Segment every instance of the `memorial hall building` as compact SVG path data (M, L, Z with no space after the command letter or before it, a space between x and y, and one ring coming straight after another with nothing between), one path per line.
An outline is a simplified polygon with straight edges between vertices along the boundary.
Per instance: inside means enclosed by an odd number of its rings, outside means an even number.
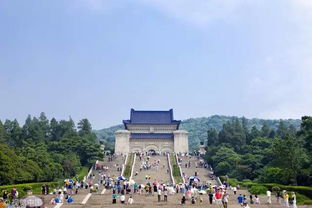
M189 151L188 146L188 132L184 130L180 130L179 128L181 121L179 120L174 120L173 115L173 110L171 109L168 111L138 111L131 108L130 116L130 120L123 120L125 130L119 130L115 132L115 154L124 154L134 152L145 152L149 151L162 152L166 152L185 153Z

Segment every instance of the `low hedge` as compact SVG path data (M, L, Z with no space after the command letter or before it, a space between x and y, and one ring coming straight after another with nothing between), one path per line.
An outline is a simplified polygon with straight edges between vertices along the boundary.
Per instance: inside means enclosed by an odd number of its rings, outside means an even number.
M172 173L175 180L175 183L181 183L183 181L180 173L180 169L176 161L175 155L174 154L170 154L170 160L172 168Z
M312 199L312 187L300 186L288 186L277 184L262 184L265 186L270 189L271 189L275 186L281 187L279 188L282 190L292 191L294 192L302 194L306 196L311 199Z
M2 190L6 190L10 193L13 188L16 188L19 194L19 197L22 197L26 195L27 194L27 190L29 190L31 189L33 194L41 194L41 191L42 185L46 184L50 186L49 187L51 191L55 188L57 188L63 185L63 182L42 182L38 183L30 183L24 184L6 185L0 186L0 192L4 191Z
M133 153L129 153L128 158L128 159L124 168L125 168L123 175L124 177L129 178L131 175L132 167L134 158L134 154Z
M292 192L292 191L296 193L298 204L303 204L307 205L308 204L312 204L312 187L298 186L283 185L271 183L261 184L256 183L248 181L244 181L246 182L239 182L240 186L243 187L247 188L252 194L253 191L257 191L258 187L260 186L265 187L266 191L268 189L273 190L274 187L279 187L280 189L280 191L285 190L289 191L287 192Z
M250 193L256 195L265 194L267 190L267 187L260 185L257 185L253 186L247 190L250 192Z

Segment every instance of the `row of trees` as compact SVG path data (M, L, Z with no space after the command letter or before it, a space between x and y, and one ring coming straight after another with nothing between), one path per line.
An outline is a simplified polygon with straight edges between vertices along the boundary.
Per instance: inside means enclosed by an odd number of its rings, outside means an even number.
M95 160L103 156L98 142L95 135L92 131L90 122L86 119L82 119L78 124L77 129L72 119L57 121L54 117L49 121L43 112L39 117L34 117L28 116L23 126L20 126L17 120L6 120L3 122L0 121L0 185L7 184L30 182L51 181L61 178L75 176L81 167L85 166L89 167Z
M276 129L271 128L267 123L263 123L261 130L255 127L247 128L248 122L246 119L239 120L235 119L225 123L220 131L212 128L208 130L208 135L206 159L214 168L217 175L225 175L236 178L240 180L245 179L257 180L258 182L287 184L312 185L312 117L302 117L301 129L297 131L295 127L291 125L287 126L282 120Z

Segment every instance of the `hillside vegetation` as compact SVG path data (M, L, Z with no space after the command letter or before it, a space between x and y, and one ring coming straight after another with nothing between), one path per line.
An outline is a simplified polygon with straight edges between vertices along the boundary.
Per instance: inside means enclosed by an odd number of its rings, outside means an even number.
M72 119L58 121L55 119L48 120L44 113L41 113L39 117L34 117L28 116L23 126L20 126L17 120L6 120L3 122L0 121L0 185L48 181L53 181L67 177L71 178L77 175L81 170L83 166L90 167L97 159L102 158L103 155L100 149L100 143L96 140L96 136L92 131L91 125L87 119L82 119L76 128Z

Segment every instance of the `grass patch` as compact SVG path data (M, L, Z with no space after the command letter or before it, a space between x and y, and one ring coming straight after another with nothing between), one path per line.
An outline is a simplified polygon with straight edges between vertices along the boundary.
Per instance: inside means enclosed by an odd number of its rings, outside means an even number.
M134 158L134 154L133 153L129 153L128 158L126 164L124 168L125 168L123 176L127 178L129 178L131 176L131 172Z
M81 168L78 173L76 177L78 178L78 181L82 181L85 175L86 176L87 176L89 169L88 167L83 167L85 166L81 167ZM77 178L72 178L75 179Z
M183 182L182 178L180 174L180 169L176 161L175 154L170 154L170 161L171 163L173 176L175 180L175 183L181 183Z

